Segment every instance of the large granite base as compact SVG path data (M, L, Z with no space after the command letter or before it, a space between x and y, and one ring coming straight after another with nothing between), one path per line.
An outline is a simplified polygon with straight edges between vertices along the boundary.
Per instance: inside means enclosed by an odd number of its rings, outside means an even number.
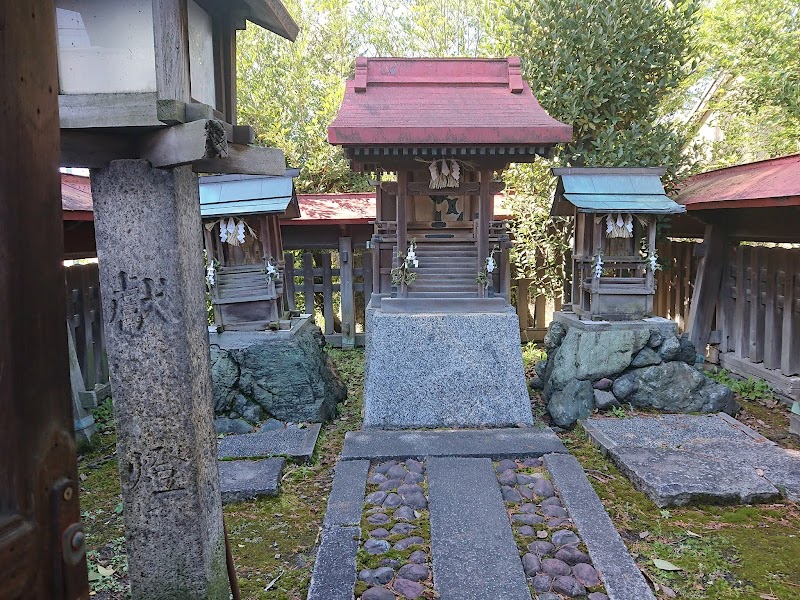
M369 308L367 312L367 337L364 406L364 427L390 429L436 427L463 427L532 425L533 421L522 361L518 319L513 311L454 313L385 312L379 308Z

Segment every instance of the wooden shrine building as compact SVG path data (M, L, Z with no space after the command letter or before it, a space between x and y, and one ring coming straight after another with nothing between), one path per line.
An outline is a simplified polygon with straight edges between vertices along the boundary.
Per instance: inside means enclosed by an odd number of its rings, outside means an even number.
M300 172L296 169L288 169L285 176L260 176L238 175L209 176L200 178L200 204L206 255L206 283L211 295L216 326L229 330L263 330L284 316L283 291L284 256L281 236L280 220L299 217L299 208L293 180Z
M559 168L552 171L559 178L550 215L575 217L572 256L572 279L571 306L577 317L598 320L638 320L652 315L655 286L655 271L660 268L656 248L656 216L683 213L685 208L666 196L660 178L665 172L663 168Z
M376 220L371 245L373 249L373 294L417 298L474 298L485 295L488 287L508 299L509 286L508 239L503 223L494 220L493 197L504 185L495 177L512 162L529 162L552 153L554 145L571 140L571 127L552 119L540 106L521 77L519 59L446 59L356 58L355 79L348 81L341 109L329 129L329 142L343 147L355 170L397 175L392 182L382 175L376 191ZM407 270L415 275L404 278L400 272L412 241L416 244Z
M494 195L504 187L498 177L511 162L533 162L537 156L549 156L556 144L570 141L572 128L551 118L539 105L521 75L519 59L454 59L356 58L354 79L348 82L340 111L329 128L329 142L342 146L354 169L376 173L376 222L370 245L373 251L373 292L366 311L366 361L364 395L364 428L467 427L502 427L533 423L523 366L517 316L508 304L510 274L508 258L509 240L502 222L494 220Z

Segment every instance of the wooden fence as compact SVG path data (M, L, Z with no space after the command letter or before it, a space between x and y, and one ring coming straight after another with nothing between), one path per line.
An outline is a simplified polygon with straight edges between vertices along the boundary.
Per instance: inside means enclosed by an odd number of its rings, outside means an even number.
M108 369L100 293L98 263L72 265L65 268L65 278L67 323L73 337L78 361L86 390L92 392L98 387L105 387L108 383Z
M340 238L338 251L326 250L285 253L285 281L284 292L287 305L293 310L298 306L298 300L302 299L305 311L309 313L321 313L323 322L319 323L328 342L337 347L350 348L364 345L365 308L372 293L372 259L369 250L353 254L351 238Z
M659 261L663 268L656 275L656 293L654 299L654 314L677 321L678 328L682 332L688 319L689 309L698 260L694 255L695 242L668 241L659 245ZM531 287L532 279L517 279L512 284L512 298L519 319L522 342L542 342L554 310L560 310L563 302L562 297L536 293Z
M653 314L659 316L673 320L677 323L679 331L683 332L688 322L689 311L698 263L694 250L697 244L690 241L666 241L658 245L659 262L662 267L656 274L656 292L654 298Z
M800 345L800 249L788 249L741 245L729 248L727 264L724 270L720 296L716 310L716 330L712 334L712 341L719 341L720 362L722 366L740 374L760 377L771 383L780 393L800 400Z

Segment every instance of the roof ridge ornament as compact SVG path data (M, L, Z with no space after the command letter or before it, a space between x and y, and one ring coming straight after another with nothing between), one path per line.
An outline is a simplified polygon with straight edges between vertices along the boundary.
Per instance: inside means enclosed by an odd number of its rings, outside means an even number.
M508 57L507 61L508 65L509 87L511 93L522 93L523 89L523 82L521 72L521 61L519 57Z
M367 82L368 60L366 57L356 57L355 66L355 75L354 88L357 93L362 93L367 91Z

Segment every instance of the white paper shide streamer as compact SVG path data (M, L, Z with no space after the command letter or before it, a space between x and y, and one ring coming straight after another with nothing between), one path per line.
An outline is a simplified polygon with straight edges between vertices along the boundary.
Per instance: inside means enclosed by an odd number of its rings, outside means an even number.
M432 161L429 165L429 172L431 177L430 184L431 189L453 188L460 186L460 179L461 169L459 163L455 160L451 160L441 159L443 160Z

